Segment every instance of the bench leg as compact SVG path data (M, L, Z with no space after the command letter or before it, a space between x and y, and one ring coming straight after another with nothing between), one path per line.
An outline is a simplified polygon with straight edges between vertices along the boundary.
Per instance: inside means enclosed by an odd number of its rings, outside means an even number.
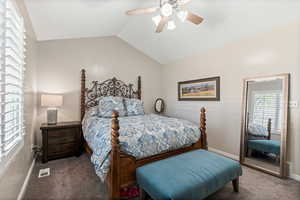
M237 178L232 181L234 192L239 192L239 177Z
M280 156L278 155L276 155L276 162L279 163L280 163Z
M146 200L146 193L142 188L138 189L140 190L139 200Z
M246 156L251 157L252 155L252 149L248 149L247 153L248 155Z

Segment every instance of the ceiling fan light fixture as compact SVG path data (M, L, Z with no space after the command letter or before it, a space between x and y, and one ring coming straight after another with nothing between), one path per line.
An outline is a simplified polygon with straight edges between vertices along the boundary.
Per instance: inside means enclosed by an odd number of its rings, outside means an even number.
M168 17L172 15L173 13L173 6L171 4L167 3L166 3L161 7L161 12L163 16Z
M174 21L172 20L168 22L167 27L168 30L174 30L176 27L176 25Z
M157 16L152 16L152 20L156 26L156 33L160 33L165 29L172 30L176 29L176 25L174 21L179 20L183 22L188 21L196 25L199 25L204 19L198 15L188 11L186 8L180 7L187 4L191 2L193 0L159 0L159 4L155 7L143 8L136 9L127 11L126 14L132 16L130 15L134 15L147 14L160 12Z
M185 22L187 18L188 14L188 12L183 10L181 10L177 12L177 17L181 20L179 21Z
M158 15L152 18L152 19L155 25L156 25L157 27L160 22L162 18L160 15Z

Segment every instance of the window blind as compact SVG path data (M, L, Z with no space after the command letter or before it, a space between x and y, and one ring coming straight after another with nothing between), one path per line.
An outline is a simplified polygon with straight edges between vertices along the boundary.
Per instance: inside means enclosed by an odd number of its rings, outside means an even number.
M0 121L0 158L6 155L22 140L24 133L24 117L23 110L24 100L23 89L25 57L25 32L24 23L15 6L10 0L0 0L0 62L1 66L0 71L0 114L1 112Z
M254 94L254 103L253 116L252 123L260 125L264 127L267 127L268 121L268 119L271 119L272 123L271 130L272 133L276 133L280 128L281 111L282 95L281 91L267 91L263 92L258 92Z

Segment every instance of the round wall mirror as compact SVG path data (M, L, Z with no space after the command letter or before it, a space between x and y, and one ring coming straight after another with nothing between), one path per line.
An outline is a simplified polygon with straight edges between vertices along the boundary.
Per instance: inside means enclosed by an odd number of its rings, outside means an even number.
M164 106L165 108L164 104L164 100L160 98L158 98L155 102L154 108L156 113L160 113L159 114L164 112Z

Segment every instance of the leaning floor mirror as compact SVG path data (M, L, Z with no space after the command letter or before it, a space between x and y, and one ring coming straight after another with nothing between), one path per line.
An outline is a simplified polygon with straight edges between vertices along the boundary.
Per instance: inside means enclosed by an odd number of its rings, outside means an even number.
M286 177L286 151L287 137L288 115L289 89L289 74L281 74L278 75L244 79L243 90L243 95L241 139L240 162L245 165L279 177Z

